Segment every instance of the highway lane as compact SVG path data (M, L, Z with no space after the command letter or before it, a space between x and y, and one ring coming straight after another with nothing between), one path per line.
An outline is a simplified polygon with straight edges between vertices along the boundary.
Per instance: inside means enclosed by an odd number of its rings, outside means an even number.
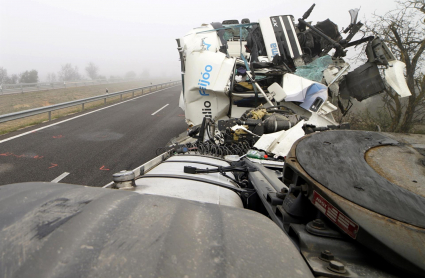
M12 183L32 181L51 181L55 179L63 183L79 184L93 186L103 186L112 180L112 174L121 170L131 170L156 156L156 149L163 147L173 137L186 130L186 125L184 121L183 111L178 107L178 103L181 86L175 86L164 90L102 109L85 115L88 112L68 116L70 120L63 122L64 118L57 120L57 126L52 122L47 123L48 127L8 141L2 142L2 140L28 132L28 129L5 136L0 136L0 185Z

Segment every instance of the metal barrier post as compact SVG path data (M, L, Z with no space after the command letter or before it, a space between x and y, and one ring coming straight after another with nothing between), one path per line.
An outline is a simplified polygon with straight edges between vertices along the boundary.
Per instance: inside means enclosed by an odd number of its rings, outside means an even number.
M82 103L82 111L84 111L84 103Z
M51 111L49 111L48 114L49 121L51 121Z

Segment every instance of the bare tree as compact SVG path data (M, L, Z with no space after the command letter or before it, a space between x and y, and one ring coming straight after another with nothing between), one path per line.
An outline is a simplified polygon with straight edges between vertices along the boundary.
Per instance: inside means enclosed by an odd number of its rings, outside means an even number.
M423 55L425 48L425 4L424 0L399 0L397 9L390 11L383 15L373 14L373 20L365 24L368 32L381 37L387 44L397 58L406 64L406 69L405 73L408 86L412 94L407 101L402 101L396 93L390 87L386 91L387 93L384 98L385 105L391 117L392 122L389 131L402 132L409 132L414 125L418 123L423 123L425 116L425 84L424 69L425 55Z
M15 84L17 83L19 78L17 74L13 74L10 76L8 76L6 68L0 67L0 84Z
M91 61L85 69L90 78L93 80L98 78L98 67L93 63Z
M81 77L78 71L78 67L77 66L73 67L72 66L70 63L66 64L61 66L61 70L58 73L59 79L62 81L68 81L79 80Z
M48 73L47 77L47 81L51 83L55 82L57 81L56 74L54 73Z
M38 71L36 70L32 70L30 71L26 71L20 74L19 78L19 82L22 83L37 83L38 81Z
M1 67L0 68L0 84L4 84L5 81L7 77L7 70L5 68Z
M16 74L12 74L10 77L6 77L6 79L5 83L10 84L17 84L19 79L18 75Z

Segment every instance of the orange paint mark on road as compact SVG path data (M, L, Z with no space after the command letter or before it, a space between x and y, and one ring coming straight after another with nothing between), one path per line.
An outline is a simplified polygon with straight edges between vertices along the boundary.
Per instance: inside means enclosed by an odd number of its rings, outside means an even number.
M50 163L52 166L48 167L50 168L48 169L53 168L58 166L58 164Z
M13 156L19 158L27 158L40 159L44 157L44 156L35 155L35 156L23 154L19 155L13 153L7 152L5 153L1 153L0 156Z
M103 166L99 168L100 170L109 171L110 169L103 168L106 166L102 165Z
M65 136L61 135L56 135L58 136L51 136L54 138L63 138Z
M186 115L180 114L179 113L178 117L184 117Z

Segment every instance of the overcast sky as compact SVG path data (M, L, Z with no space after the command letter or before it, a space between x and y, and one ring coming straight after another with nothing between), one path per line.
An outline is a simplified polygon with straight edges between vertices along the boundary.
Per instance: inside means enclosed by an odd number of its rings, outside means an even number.
M234 19L250 18L251 22L255 22L260 18L276 15L291 14L298 18L315 2L316 6L309 19L315 22L329 18L341 28L349 25L348 9L361 7L359 19L368 18L373 11L382 14L395 7L394 0L318 0L314 1L296 0L254 0L233 1L225 0L203 1L181 1L104 0L0 0L0 65L8 70L8 74L19 73L28 70L35 69L39 71L39 76L43 82L49 72L57 73L61 65L68 63L78 66L80 74L86 74L84 68L90 62L94 62L100 69L99 73L107 76L114 75L123 75L130 70L139 74L145 69L149 69L151 77L162 75L169 77L179 77L179 65L175 38L181 37L191 29L205 23Z

